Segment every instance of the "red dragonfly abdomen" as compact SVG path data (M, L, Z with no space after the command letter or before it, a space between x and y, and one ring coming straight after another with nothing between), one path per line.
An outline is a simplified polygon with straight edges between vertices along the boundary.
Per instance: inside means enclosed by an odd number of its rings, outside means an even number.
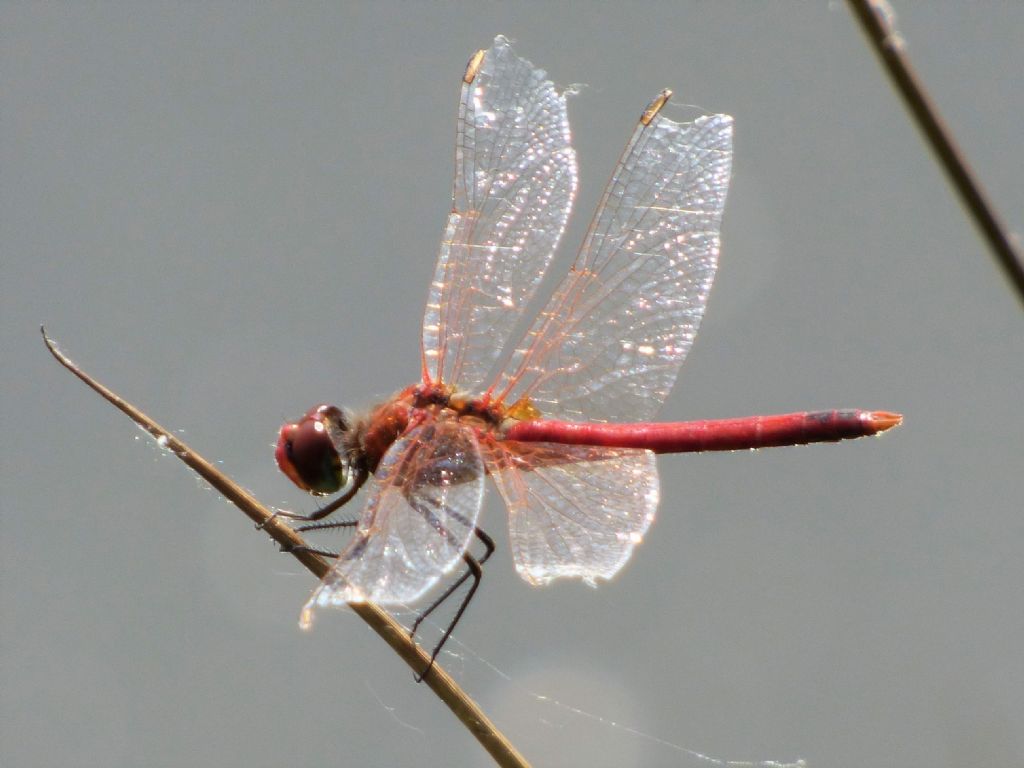
M519 422L505 431L504 438L511 441L541 442L644 449L659 453L726 451L836 441L874 435L900 424L903 416L891 412L845 409L686 422L646 423L585 423L540 419Z

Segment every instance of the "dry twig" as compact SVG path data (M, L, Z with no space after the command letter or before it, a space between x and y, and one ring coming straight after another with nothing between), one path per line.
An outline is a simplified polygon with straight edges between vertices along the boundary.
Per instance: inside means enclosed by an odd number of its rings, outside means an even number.
M1018 243L1008 234L974 174L911 64L905 50L905 40L895 28L895 15L887 0L847 0L893 82L971 216L983 234L994 256L1015 289L1020 300L1024 303L1024 269Z
M41 328L45 344L57 361L150 434L235 505L275 540L287 549L305 546L305 540L279 517L276 518L250 494L178 438L137 408L87 374L61 352ZM423 681L444 703L489 753L498 765L513 768L529 768L526 760L494 725L480 708L436 662ZM417 673L426 668L430 657L412 641L405 629L383 610L371 603L351 604L352 609ZM310 571L320 579L326 574L330 566L319 556L300 549L292 553Z

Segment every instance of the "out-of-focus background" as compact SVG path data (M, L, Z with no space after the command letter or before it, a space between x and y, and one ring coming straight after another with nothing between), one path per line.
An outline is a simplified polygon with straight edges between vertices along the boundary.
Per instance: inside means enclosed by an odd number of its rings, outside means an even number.
M48 358L37 332L41 321L74 359L183 436L269 503L310 510L312 504L275 471L271 448L278 425L321 400L364 406L417 377L419 320L449 199L458 86L467 57L502 32L560 85L586 84L569 106L582 175L575 217L554 270L564 270L640 109L664 86L675 90L670 117L722 111L736 116L734 175L725 216L721 266L701 334L662 416L675 420L845 406L901 410L907 423L879 440L762 452L663 458L660 518L624 572L598 590L567 582L536 590L517 579L509 559L503 509L492 492L482 517L500 548L444 662L536 765L643 766L705 765L684 748L731 760L806 759L812 767L1024 765L1024 472L1024 326L1019 305L955 200L843 3L674 3L610 4L145 5L6 4L0 13L3 321L2 707L0 761L7 766L489 765L488 757L402 663L350 612L325 614L309 635L295 625L313 579L237 512ZM900 3L897 7L913 59L1010 227L1022 230L1023 5Z

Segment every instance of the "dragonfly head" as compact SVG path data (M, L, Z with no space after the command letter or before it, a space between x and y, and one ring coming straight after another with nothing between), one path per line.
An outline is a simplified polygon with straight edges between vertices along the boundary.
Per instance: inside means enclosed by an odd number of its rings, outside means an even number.
M316 406L308 411L298 422L284 424L280 430L275 455L278 466L297 486L314 495L329 495L337 492L346 484L349 471L348 461L342 454L342 439L348 428L348 422L342 411L336 407L324 404Z

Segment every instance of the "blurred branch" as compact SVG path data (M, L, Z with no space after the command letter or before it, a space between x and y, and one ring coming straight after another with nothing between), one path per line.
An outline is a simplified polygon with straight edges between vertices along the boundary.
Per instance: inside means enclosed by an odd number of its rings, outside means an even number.
M987 241L994 256L1015 289L1020 300L1024 304L1024 261L1019 251L1019 242L1008 234L936 108L911 65L905 50L905 40L895 27L895 14L887 0L848 0L853 12L857 17L893 82L964 204Z
M45 329L41 329L46 346L58 362L155 438L160 445L173 453L242 511L276 541L286 548L304 547L306 542L282 518L276 518L251 495L178 438L137 408L87 374L63 354L46 334ZM493 724L479 707L436 662L423 681L444 703L489 753L498 765L514 768L530 768L525 759ZM430 657L411 640L406 630L384 611L372 603L350 604L352 608L417 674L427 667ZM292 553L313 574L322 579L331 567L322 557L300 549Z

